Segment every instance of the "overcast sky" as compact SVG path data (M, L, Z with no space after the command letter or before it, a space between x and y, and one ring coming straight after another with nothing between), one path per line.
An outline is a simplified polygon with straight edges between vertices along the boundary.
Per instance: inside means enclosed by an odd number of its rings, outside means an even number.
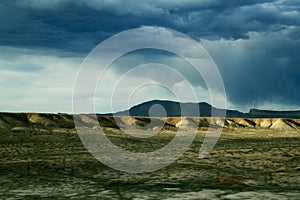
M0 4L0 94L0 111L29 112L72 112L72 98L73 84L80 64L93 48L104 40L120 32L134 28L147 27L164 27L184 33L200 43L208 52L217 65L223 77L228 107L245 111L252 108L289 110L287 109L300 109L300 0L230 0L226 1L214 0L160 0L156 1L86 0L73 1L69 0L2 0ZM108 76L107 85L112 85L116 77L135 64L141 64L155 61L166 65L185 65L174 55L154 51L152 52L138 52L123 58L114 64L116 70L112 70ZM168 93L154 86L136 96L132 104L152 99L174 99ZM97 112L110 112L110 98L105 95L105 91L98 91ZM198 101L209 101L205 87L195 80L194 86L199 88ZM132 80L139 80L141 72L131 74ZM174 83L174 88L179 87L182 82ZM118 109L125 109L124 104L120 103Z

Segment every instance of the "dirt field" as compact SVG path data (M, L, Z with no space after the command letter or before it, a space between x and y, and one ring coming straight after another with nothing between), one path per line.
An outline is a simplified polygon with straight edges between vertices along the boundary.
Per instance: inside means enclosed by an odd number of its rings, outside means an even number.
M198 159L199 150L206 131L198 131L195 140L187 152L174 163L167 167L154 172L138 174L130 174L114 170L102 164L90 155L83 146L76 132L72 129L42 130L1 130L0 155L1 159L0 170L0 199L147 199L300 199L300 131L284 132L269 130L243 129L232 129L224 130L217 144L211 153L204 159ZM106 128L106 133L115 144L134 151L152 151L166 144L173 138L172 131L164 131L157 136L146 140L124 135L118 129Z

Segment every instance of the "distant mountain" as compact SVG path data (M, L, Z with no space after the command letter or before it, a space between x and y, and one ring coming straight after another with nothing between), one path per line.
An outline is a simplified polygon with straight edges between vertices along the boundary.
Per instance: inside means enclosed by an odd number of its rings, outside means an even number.
M170 117L184 116L203 117L210 117L212 112L218 117L223 116L225 110L226 112L226 117L233 118L289 118L300 119L300 111L273 111L265 110L251 109L248 113L244 113L237 110L227 110L214 107L209 104L204 102L198 103L181 103L172 101L164 100L150 100L152 101L145 102L134 106L128 110L114 113L115 116L149 116L150 111L150 116L163 117L163 116ZM112 116L112 112L107 114L99 114L99 116ZM165 109L161 109L162 106Z
M252 118L288 118L299 119L300 117L300 110L292 111L274 111L266 110L250 109L249 113L247 113L247 117L248 116Z

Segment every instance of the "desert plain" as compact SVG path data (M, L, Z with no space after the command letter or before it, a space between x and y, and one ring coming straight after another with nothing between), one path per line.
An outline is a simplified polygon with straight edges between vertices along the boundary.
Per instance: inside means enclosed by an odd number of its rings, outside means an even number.
M102 130L114 144L132 152L150 152L163 147L171 141L180 127L184 127L187 134L191 134L191 127L198 126L197 130L193 130L196 135L192 143L188 149L178 160L166 167L156 171L132 174L113 169L101 163L90 154L84 146L78 135L74 126L73 116L66 114L9 113L0 113L0 199L300 199L300 120L294 119L268 118L231 118L223 119L219 118L171 117L163 119L157 118L151 120L146 117L118 117L124 127L129 126L147 127L150 131L159 130L155 136L148 138L134 137L123 132L112 117L97 117ZM210 130L208 126L222 131L217 143L205 158L199 158L199 151L205 136ZM79 125L93 127L89 116L79 116ZM154 124L161 124L160 121L164 121L163 127L158 127Z

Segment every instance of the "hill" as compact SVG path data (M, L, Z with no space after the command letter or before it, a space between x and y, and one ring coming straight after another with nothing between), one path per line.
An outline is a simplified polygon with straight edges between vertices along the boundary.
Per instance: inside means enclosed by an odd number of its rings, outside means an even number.
M150 100L152 101L145 102L134 106L128 110L114 113L114 114L110 113L104 114L99 114L99 116L113 116L111 115L120 116L149 116L149 110L150 112L150 116L163 117L194 116L192 117L211 117L211 113L214 112L216 117L223 117L225 110L226 114L226 117L235 118L283 118L300 119L300 111L272 111L266 110L250 109L249 113L244 113L237 110L226 110L214 107L209 104L204 102L198 103L181 103L172 101L164 100ZM182 109L185 113L180 113ZM159 108L163 107L164 110ZM196 110L199 109L199 112Z
M210 127L213 128L240 129L259 129L285 131L296 131L300 130L300 120L296 119L272 118L226 118L212 117L214 118L206 117L170 117L164 118L158 117L152 118L141 116L98 116L96 122L94 116L90 115L77 115L76 120L78 126L84 127L97 128L99 123L102 128L132 128L136 127L145 130L159 130L163 129L168 130L177 130L178 128L191 129L201 129ZM0 113L0 130L4 131L23 132L39 131L54 132L74 131L74 119L72 115L62 114L27 113Z

